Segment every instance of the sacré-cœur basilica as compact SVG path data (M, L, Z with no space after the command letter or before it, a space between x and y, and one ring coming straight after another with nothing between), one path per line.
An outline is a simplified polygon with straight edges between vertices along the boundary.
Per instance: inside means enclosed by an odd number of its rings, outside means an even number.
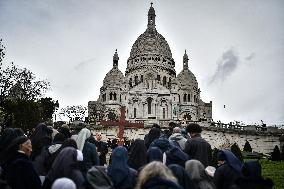
M200 91L196 77L190 70L188 55L185 50L183 58L183 68L181 72L177 74L175 68L175 62L172 56L171 50L166 40L156 29L156 16L154 8L151 6L148 12L148 24L145 32L139 36L133 45L127 63L127 67L124 75L118 68L119 56L116 50L113 57L113 67L106 75L103 81L103 85L100 89L100 94L98 100L88 102L89 115L95 115L103 105L107 111L100 118L96 115L96 120L101 119L108 120L110 111L116 118L119 118L120 112L120 107L125 106L125 112L126 120L130 122L139 122L149 126L153 123L157 123L165 126L171 121L187 123L187 122L205 120L212 121L212 101L206 103L201 100Z

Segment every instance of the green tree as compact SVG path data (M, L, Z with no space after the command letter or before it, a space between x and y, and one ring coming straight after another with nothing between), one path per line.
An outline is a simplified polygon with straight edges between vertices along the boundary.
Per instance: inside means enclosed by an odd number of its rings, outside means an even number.
M243 162L243 158L242 153L237 143L234 143L231 147L231 152L242 162Z
M248 152L252 152L252 149L250 143L246 140L243 150L243 151Z
M281 155L280 150L277 144L274 148L272 153L271 154L271 160L274 161L280 161L281 159Z
M2 40L0 40L0 106L7 99L17 99L36 100L43 96L46 91L50 88L49 82L45 80L38 80L32 71L25 68L21 68L13 63L8 64L4 65L3 59L4 61L5 51L4 53L5 48L2 43Z
M36 126L41 121L40 117L40 113L38 103L32 100L16 99L14 100L6 100L4 105L7 115L6 120L7 118L6 125L8 127L18 127L23 129L24 130L30 129Z
M42 99L38 100L40 112L41 118L42 121L46 121L52 119L52 116L55 110L55 109L59 107L59 105L58 101L54 101L52 98L48 97L44 98L40 98Z
M25 130L29 128L33 127L42 120L42 115L49 117L50 115L50 110L46 111L45 106L37 102L44 94L50 87L49 81L44 80L38 80L32 71L25 68L21 68L13 63L8 64L4 64L5 48L2 43L2 39L0 39L0 122L1 126L14 127L19 127Z

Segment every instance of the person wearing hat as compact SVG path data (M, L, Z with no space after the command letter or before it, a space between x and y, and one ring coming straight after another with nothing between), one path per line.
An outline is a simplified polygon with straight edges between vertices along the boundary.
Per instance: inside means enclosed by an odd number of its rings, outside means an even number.
M31 142L28 138L24 136L20 136L20 137L15 138L7 148L6 155L7 155L5 160L2 166L3 170L3 176L6 180L9 185L12 189L40 189L41 187L41 181L35 170L31 161L29 158L31 155L32 150L32 146Z
M212 155L212 151L211 146L208 142L201 137L201 135L202 129L200 125L196 123L191 123L186 127L186 131L189 137L190 137L185 144L184 152L188 154L191 159L194 159L198 160L206 167L211 164Z

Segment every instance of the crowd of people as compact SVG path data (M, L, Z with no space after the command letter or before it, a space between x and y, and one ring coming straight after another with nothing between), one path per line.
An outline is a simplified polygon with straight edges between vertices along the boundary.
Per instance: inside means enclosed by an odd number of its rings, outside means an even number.
M155 123L143 140L138 138L124 146L118 146L115 140L106 142L102 140L102 133L93 134L88 128L84 127L73 131L65 124L56 129L41 123L28 135L18 128L7 128L0 134L0 189L6 189L247 189L271 189L274 185L270 179L264 179L261 174L261 164L257 161L250 161L243 163L229 150L223 149L217 153L218 166L214 168L212 160L212 150L210 144L201 137L202 127L195 123L189 124L184 130L171 121L167 130L163 130ZM110 159L106 157L109 151L111 152Z

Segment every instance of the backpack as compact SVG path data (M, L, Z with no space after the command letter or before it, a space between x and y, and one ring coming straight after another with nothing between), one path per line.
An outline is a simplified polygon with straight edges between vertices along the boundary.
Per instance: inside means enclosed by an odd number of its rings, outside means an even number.
M190 159L188 155L179 148L175 146L173 146L173 147L166 151L166 164L167 166L171 164L177 164L183 167L185 167L185 162Z
M106 172L106 167L102 166L93 166L87 173L86 177L87 177L88 184L94 189L114 189L114 187L113 183L109 177Z

